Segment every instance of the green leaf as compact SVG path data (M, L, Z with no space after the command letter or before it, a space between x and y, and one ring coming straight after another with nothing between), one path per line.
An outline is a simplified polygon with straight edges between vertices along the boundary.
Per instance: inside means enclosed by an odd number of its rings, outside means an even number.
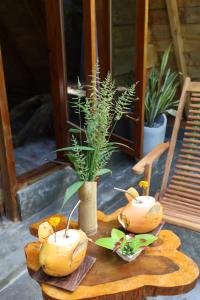
M177 111L174 109L170 109L166 111L168 112L167 113L172 116L175 117L176 117L176 115Z
M149 234L138 234L140 235L136 235L134 239L129 240L129 242L132 247L135 253L136 252L142 247L145 247L151 244L156 240L157 240L157 237L153 235Z
M111 234L112 239L116 242L120 240L121 238L125 238L126 237L125 233L117 229L113 228Z
M96 176L101 176L108 173L112 174L112 171L111 170L106 168L104 168L100 169L98 172L97 170Z
M64 196L64 199L62 207L66 204L69 199L75 194L84 183L83 181L77 181L67 188Z
M82 131L80 129L74 128L70 128L69 131L71 133L76 133L74 134L79 133Z
M115 245L115 241L111 238L109 237L105 237L107 238L101 238L95 241L95 244L102 247L106 248L110 250L113 250Z
M138 241L140 241L141 244L145 246L147 246L154 242L156 239L157 241L157 237L153 235L149 234L139 234L135 236L135 240Z
M131 150L133 149L127 145L126 145L122 143L117 142L113 142L114 147L115 145L120 146L122 146Z
M64 151L70 151L68 150L73 151L79 150L82 151L92 151L96 150L92 147L86 146L81 146L77 145L79 146L74 146L62 148L56 150L55 152Z
M70 162L73 163L77 160L76 159L75 155L71 154L67 154L67 156Z

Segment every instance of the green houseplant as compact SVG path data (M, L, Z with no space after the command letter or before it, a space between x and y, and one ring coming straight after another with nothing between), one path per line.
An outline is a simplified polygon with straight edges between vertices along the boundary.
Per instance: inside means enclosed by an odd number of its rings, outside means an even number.
M144 154L148 153L156 144L163 143L165 135L167 122L166 114L170 114L175 115L177 106L179 101L175 99L177 90L179 84L177 80L178 75L176 72L172 72L167 66L171 47L168 47L164 52L161 63L160 68L158 69L154 67L151 71L149 76L146 95L145 98L145 117L144 140Z
M71 128L71 147L59 149L56 151L67 151L67 156L73 165L79 180L67 188L64 198L63 206L67 202L72 195L79 191L79 198L81 202L79 206L79 227L89 235L95 234L97 230L97 178L101 175L112 172L106 166L111 157L112 153L117 149L117 144L110 141L111 135L117 123L123 116L129 112L131 103L134 99L135 93L135 83L120 95L116 96L116 87L109 72L105 80L99 80L98 75L98 66L97 68L97 76L92 76L90 91L90 95L83 100L82 95L83 89L79 81L78 84L78 95L73 104L75 111L79 115L80 129Z
M157 237L151 234L140 234L136 235L132 234L127 234L127 235L122 231L118 229L113 228L111 232L111 237L105 237L97 239L95 242L96 245L103 247L117 253L122 259L129 262L137 258L144 249L158 239L157 238Z

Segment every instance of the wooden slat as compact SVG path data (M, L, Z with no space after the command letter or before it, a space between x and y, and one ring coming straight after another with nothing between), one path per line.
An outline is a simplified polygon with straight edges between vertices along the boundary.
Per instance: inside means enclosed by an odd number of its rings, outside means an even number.
M191 95L192 98L195 99L200 98L200 93L198 93L192 92Z
M192 149L200 150L200 146L196 145L194 145L187 143L183 143L182 145L183 149L186 149L184 148L189 149L187 148Z
M164 214L163 219L167 222L171 224L173 224L179 226L185 227L192 230L199 231L200 231L200 223L196 220L192 218L192 221L191 218L185 218L185 215L178 213L174 212L173 210L165 209L164 210Z
M172 195L183 196L181 197L187 198L187 194L181 191L177 191L170 188L167 188L167 193L168 193ZM200 199L200 197L196 195L190 194L190 197L191 199L199 201Z
M200 93L200 82L191 82L187 90L189 91L187 92L196 93Z
M180 164L176 164L176 169L180 169L194 172L200 173L200 172L199 168L192 167L185 165Z
M191 216L191 215L196 218L198 218L200 213L200 210L199 212L197 208L196 210L192 208L191 209L191 204L189 208L189 206L185 206L185 203L183 207L183 205L172 202L172 200L170 201L162 200L162 204L164 207L164 209L168 208L169 209L175 210L176 212L185 213L185 210L187 210L187 214ZM200 218L199 219L200 221Z
M200 120L200 116L199 118L200 113L200 111L198 115L198 116L193 115L189 114L188 117L188 119L195 120ZM200 124L199 123L199 125L200 125Z
M200 180L186 176L187 175L182 176L178 175L174 175L173 174L172 179L176 179L184 181L189 182L200 185Z
M199 225L199 229L200 227L200 219L197 215L190 211L191 212L187 213L187 210L182 209L184 210L179 209L179 210L174 208L172 204L171 208L170 205L166 206L164 202L163 204L164 208L164 214L166 213L175 216L179 217L182 221L182 223L184 219L185 220L192 222ZM165 221L165 218L164 219Z
M184 221L187 221L197 225L199 225L198 227L200 230L200 217L199 219L197 215L194 215L191 211L189 214L185 211L179 211L173 207L170 208L169 205L167 208L164 203L163 205L164 207L164 216L167 214L179 218L182 222L182 226L184 226ZM166 220L166 218L164 217L165 222ZM193 230L198 230L197 228Z
M200 140L196 139L183 138L183 142L186 142L196 144L200 144Z
M172 161L174 153L176 143L179 130L182 117L184 108L187 98L187 90L190 83L190 78L186 78L185 81L182 91L178 108L175 121L171 139L170 145L166 162L166 164L162 182L160 194L161 196L162 197L166 189Z
M162 205L163 203L165 207L174 208L176 211L185 212L186 209L188 214L189 213L190 213L198 217L199 217L200 212L199 207L191 204L192 203L188 203L182 202L182 203L174 201L174 199L172 198L165 198L165 196L162 200Z
M190 107L191 108L196 108L200 109L200 104L192 104L191 102Z
M200 191L187 188L187 187L174 184L175 183L170 183L169 186L170 189L174 189L176 191L182 191L188 193L188 198L190 198L191 194L198 195L196 196L200 195Z
M183 226L183 227L186 226L187 223L193 225L193 228L192 228L187 225L187 228L191 228L191 229L200 231L200 218L191 214L187 214L187 212L181 211L183 212L178 211L173 208L165 207L165 204L164 206L164 220L167 221L166 215L172 217L176 218L175 219L173 224Z
M190 159L186 160L182 159L178 159L177 162L183 164L187 165L196 166L200 167L200 166L200 162L191 161ZM199 167L199 172L200 170L200 169Z
M189 112L189 114L196 115L194 114L198 114L199 116L200 112L193 109L190 109ZM200 100L199 99L199 101L200 101Z
M177 185L180 185L186 187L190 187L188 188L200 191L200 185L198 184L196 184L188 183L187 180L185 182L180 180L176 180L176 178L172 177L175 179L171 179L170 183Z
M193 178L200 178L200 175L195 173L191 173L186 171L180 171L175 169L174 173L180 175L187 176Z
M193 103L200 103L200 98L192 98L190 99L191 103L195 102ZM200 113L192 109L190 110L191 112L197 114L195 113Z
M185 154L179 154L179 157L188 159L193 160L195 160L200 161L200 157L197 157L190 154L189 155Z
M187 149L181 149L180 152L183 153L197 155L198 158L200 153L198 151L192 150L187 150L189 149L185 150Z
M186 136L193 137L200 139L200 134L191 132L184 132L185 137Z
M164 194L163 198L165 197L170 198L176 200L176 201L181 203L183 205L184 202L186 202L190 203L194 205L198 205L199 208L199 201L197 200L186 197L181 196L179 195L171 194L170 192L166 191L165 196Z
M198 127L185 126L185 130L188 130L196 132L200 132L200 128Z
M187 125L188 125L191 126L189 125L196 126L200 126L200 122L191 121L187 121L186 124ZM195 130L195 129L196 128L192 129Z
M192 204L193 205L198 208L199 208L199 202L191 199L180 197L182 196L172 195L168 193L166 193L162 199L168 199L166 200L170 202L173 201L171 202L176 201L178 203L180 203L183 207L183 203L188 203L188 205Z

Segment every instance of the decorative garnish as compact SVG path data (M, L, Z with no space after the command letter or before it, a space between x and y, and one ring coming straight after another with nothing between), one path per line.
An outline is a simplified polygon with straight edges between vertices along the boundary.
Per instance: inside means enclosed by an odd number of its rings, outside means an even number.
M146 195L146 190L148 189L149 185L148 181L140 181L139 184L140 187L143 188L143 195Z
M48 221L52 227L57 227L59 225L60 221L60 217L51 217Z
M96 240L95 244L113 251L115 252L119 252L123 255L125 256L134 254L140 250L144 250L148 246L154 242L157 238L157 237L151 234L141 234L135 235L131 234L127 235L123 232L117 229L112 229L111 236L112 237L99 238L101 239Z
M149 184L148 185L148 181L140 181L139 184L140 187L143 188L148 188Z
M55 243L56 241L56 229L59 224L61 219L59 218L61 217L51 217L48 221L51 226L53 227L55 235Z
M49 236L54 233L53 227L48 223L50 222L44 222L40 224L38 230L38 237L40 242L43 242L48 239Z

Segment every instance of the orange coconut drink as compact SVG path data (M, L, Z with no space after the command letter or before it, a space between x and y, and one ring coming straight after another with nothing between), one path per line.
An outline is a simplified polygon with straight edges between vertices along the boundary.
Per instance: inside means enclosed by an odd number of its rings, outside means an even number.
M88 239L85 233L81 230L69 229L69 224L70 216L69 218L67 228L56 232L56 228L60 221L60 217L53 217L48 220L49 226L41 224L38 231L39 239L42 243L39 256L39 262L44 272L50 276L61 277L71 274L74 271L80 266L84 259L86 254L87 249ZM51 233L48 237L47 235L47 230Z
M124 191L127 199L128 203L124 208L118 217L120 224L127 230L134 233L146 233L151 231L155 229L161 222L163 215L163 210L161 204L157 201L156 201L154 197L144 195L140 196L134 188L130 188ZM139 184L144 190L148 188L148 181L141 181Z

